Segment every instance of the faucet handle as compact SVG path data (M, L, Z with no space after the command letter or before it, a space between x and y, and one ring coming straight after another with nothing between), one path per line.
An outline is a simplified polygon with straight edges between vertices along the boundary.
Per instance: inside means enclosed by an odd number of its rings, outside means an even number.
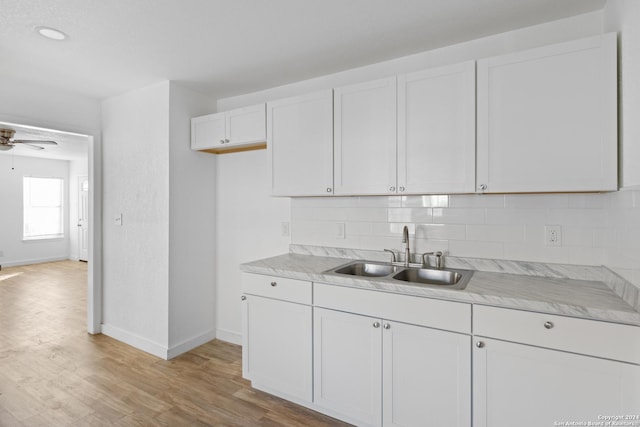
M436 258L436 263L435 265L437 269L442 269L443 267L443 253L440 251L436 251L434 254Z
M396 261L396 255L394 251L390 249L384 249L385 252L389 252L391 255L392 261L390 262L395 263Z
M428 261L428 257L429 255L433 255L436 253L432 252L426 252L422 254L422 262L423 266L428 266L429 262Z

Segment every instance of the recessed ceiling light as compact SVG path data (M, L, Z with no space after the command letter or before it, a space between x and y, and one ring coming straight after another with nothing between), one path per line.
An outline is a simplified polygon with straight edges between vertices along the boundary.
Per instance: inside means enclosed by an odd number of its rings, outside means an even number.
M35 28L36 32L37 32L42 36L52 40L60 41L65 40L68 36L64 33L56 29L48 27L40 26Z

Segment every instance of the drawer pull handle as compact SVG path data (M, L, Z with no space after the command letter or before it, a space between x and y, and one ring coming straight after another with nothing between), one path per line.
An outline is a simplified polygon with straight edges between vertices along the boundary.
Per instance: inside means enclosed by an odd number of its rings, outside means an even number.
M373 327L375 328L379 328L380 327L380 323L376 321L376 322L373 323Z
M248 298L247 297L243 295L242 297L241 295L241 300L244 301Z
M475 345L476 345L477 348L483 348L485 345L485 343L481 341L477 341Z
M269 284L273 287L277 286L277 282L274 281Z
M548 321L544 323L544 327L547 329L551 329L555 326L554 325L552 322Z
M387 323L383 325L384 329L389 330L391 327L392 326L388 323Z

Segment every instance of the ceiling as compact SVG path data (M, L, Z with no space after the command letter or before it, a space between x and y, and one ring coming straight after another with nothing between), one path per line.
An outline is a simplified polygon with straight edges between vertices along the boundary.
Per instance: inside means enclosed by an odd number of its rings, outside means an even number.
M39 140L52 140L58 143L58 145L43 145L44 150L35 150L18 144L8 151L0 151L0 155L8 156L9 155L33 157L64 160L88 160L88 137L83 135L33 127L3 122L0 122L0 128L8 128L17 131L12 139Z
M174 80L194 89L218 97L237 95L319 76L510 30L601 9L607 0L27 0L0 0L0 77L26 82L100 99L164 80ZM33 30L37 26L55 27L69 35L68 40L61 42L44 39Z

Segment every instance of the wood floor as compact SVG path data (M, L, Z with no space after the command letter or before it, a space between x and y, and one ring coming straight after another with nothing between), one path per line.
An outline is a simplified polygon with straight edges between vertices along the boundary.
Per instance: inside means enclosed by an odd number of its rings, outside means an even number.
M0 426L297 426L346 426L341 422L250 388L250 384L241 378L241 347L215 340L170 361L162 360L102 335L93 336L86 333L86 264L73 260L29 266L6 268L0 271Z

